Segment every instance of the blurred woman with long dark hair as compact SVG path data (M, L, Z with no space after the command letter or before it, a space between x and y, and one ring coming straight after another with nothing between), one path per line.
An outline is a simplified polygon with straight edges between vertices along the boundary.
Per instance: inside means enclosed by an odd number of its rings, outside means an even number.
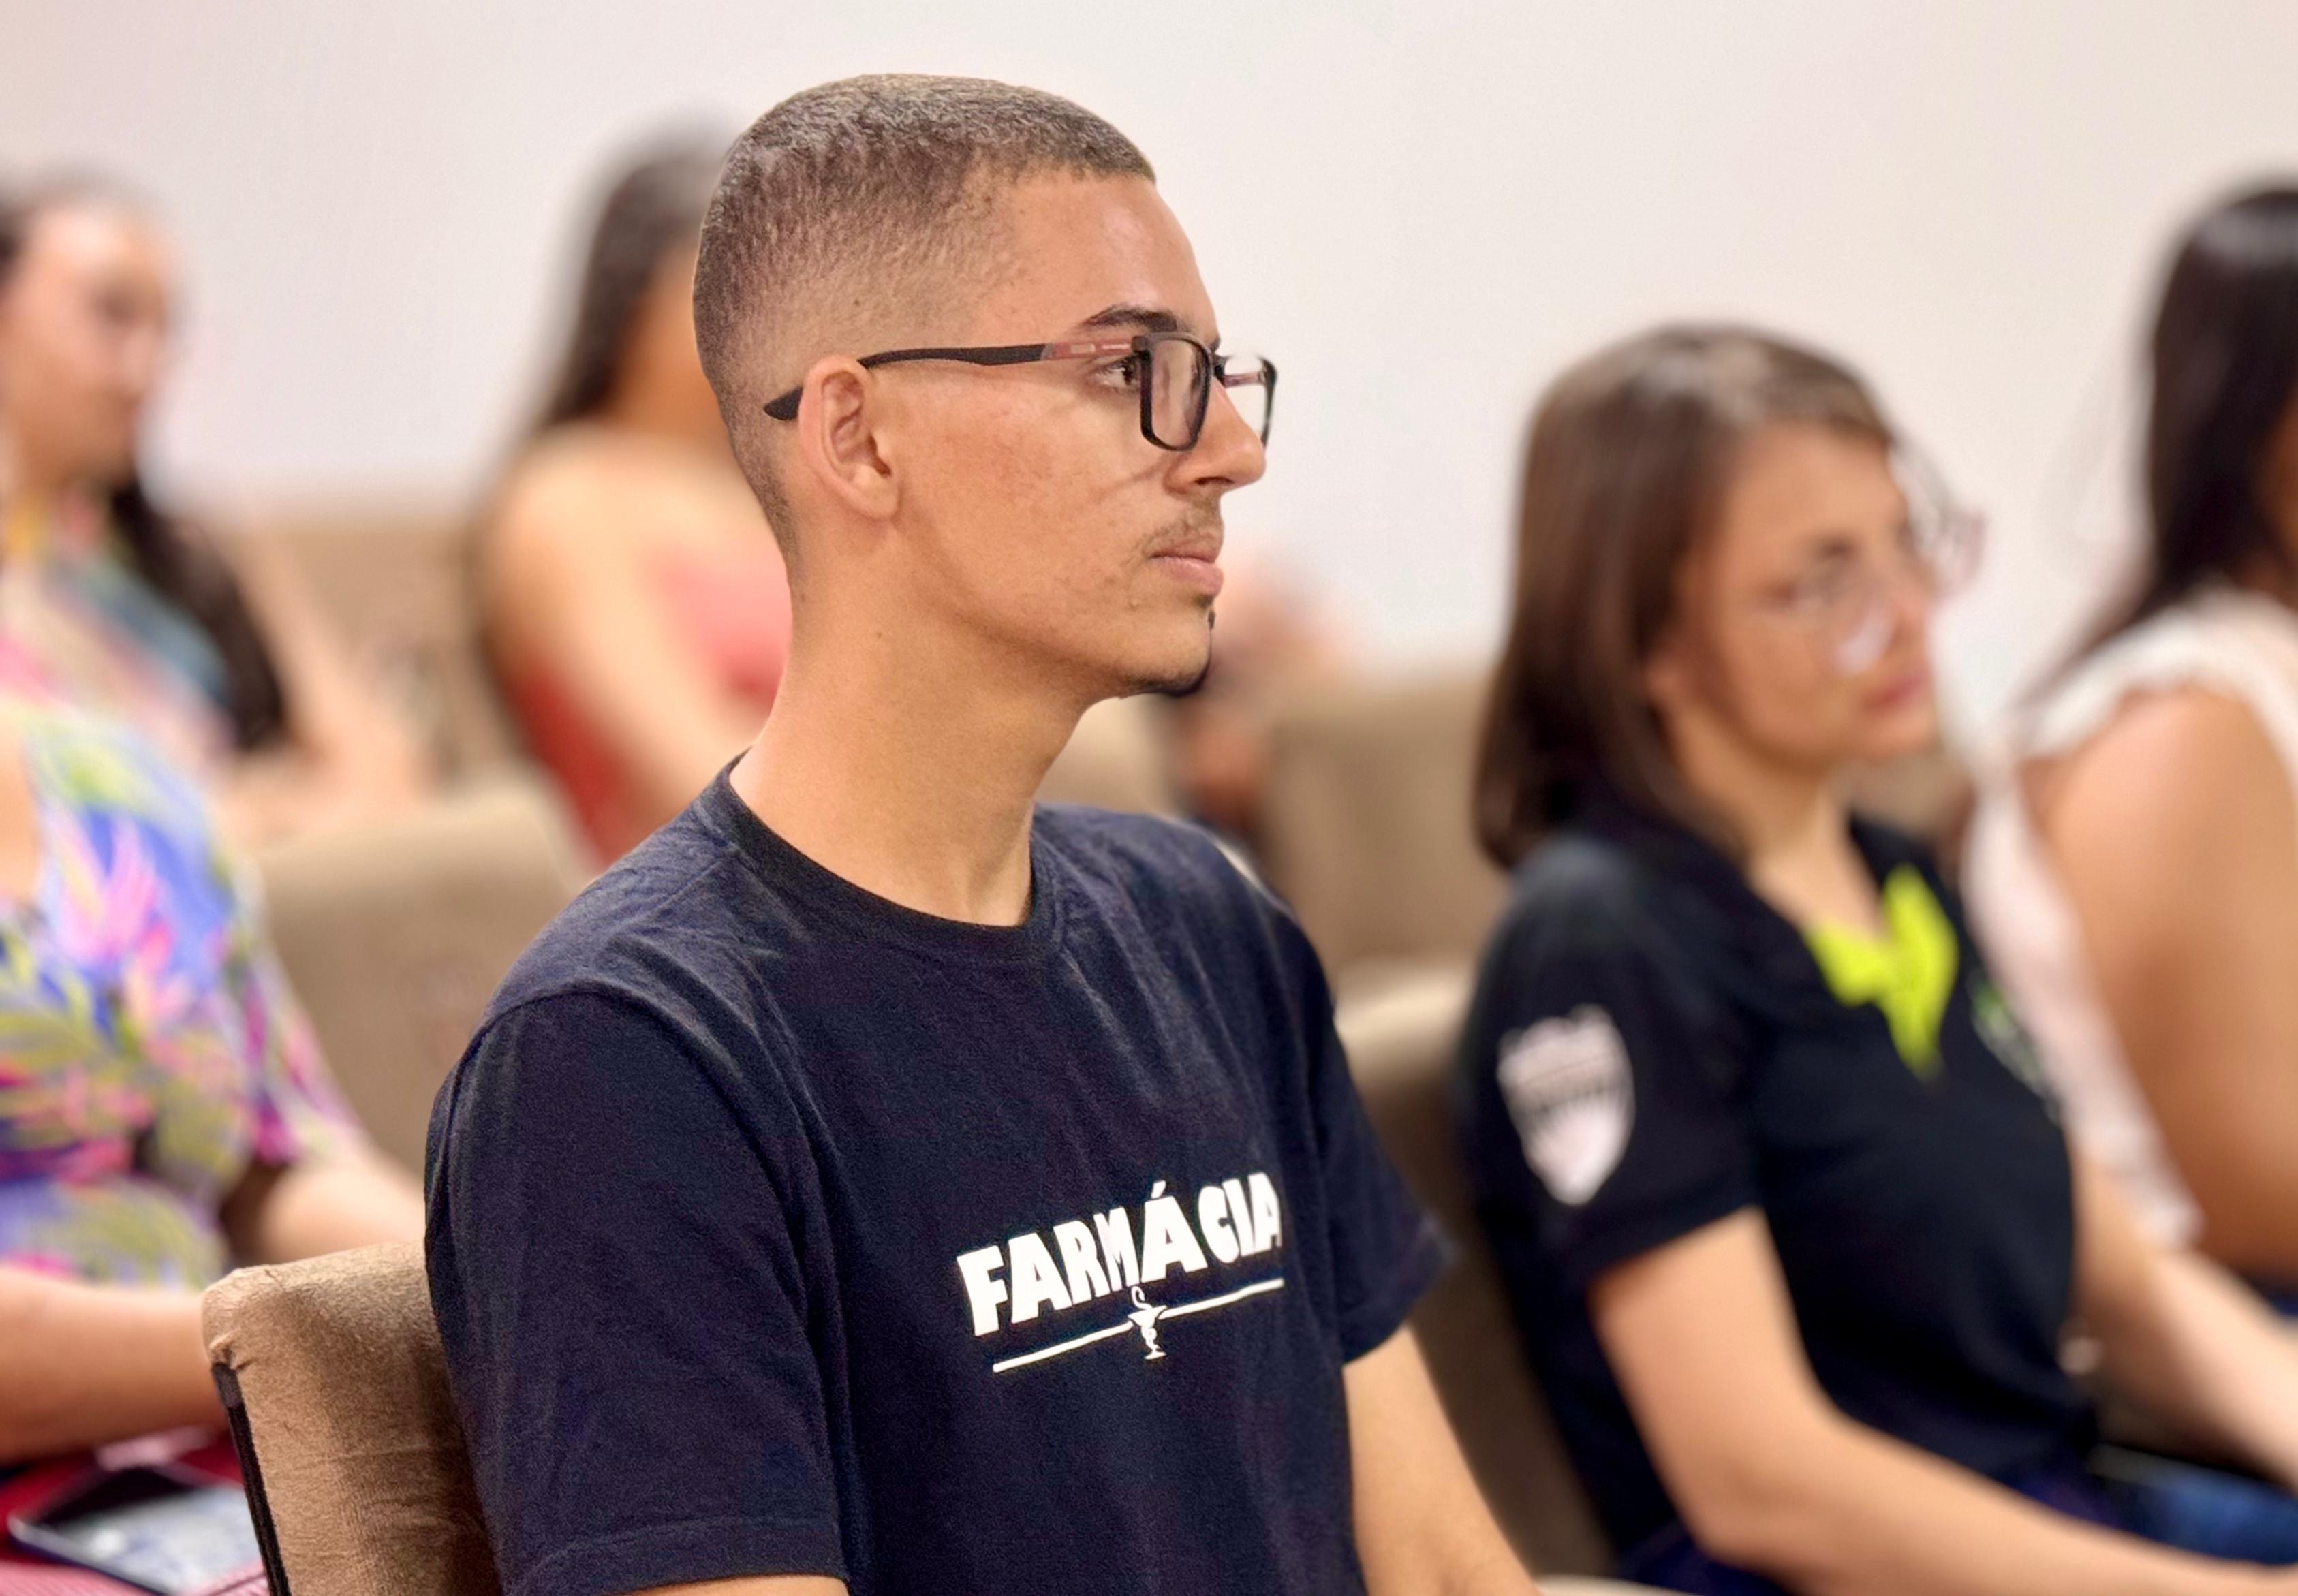
M601 862L611 861L682 808L755 734L771 706L789 647L788 577L770 528L735 464L695 346L690 292L701 219L719 173L719 147L679 143L630 163L608 189L585 254L572 320L550 396L486 512L478 560L486 633L497 673L533 751L556 774Z
M422 793L429 775L414 738L376 694L365 690L292 574L244 549L232 557L153 500L138 462L139 436L164 369L176 285L166 241L146 211L121 190L95 178L52 178L0 198L0 686L130 723L211 790L226 828L248 843L391 810Z
M2277 186L2233 198L2195 221L2175 254L2153 325L2145 466L2146 542L2132 586L2079 657L2021 715L1974 823L1968 878L1979 926L2010 990L2038 1034L2077 1135L2119 1178L2153 1235L2192 1243L2280 1294L2298 1294L2298 188Z
M2298 1563L2298 1345L2255 1298L2207 1261L2146 1242L2112 1185L2070 1151L2030 1045L1967 935L1956 898L1921 846L1851 815L1841 791L1848 770L1923 748L1938 732L1926 632L1932 604L1968 569L1969 525L1850 371L1813 351L1745 329L1679 326L1627 341L1574 368L1542 400L1524 466L1514 614L1482 744L1477 820L1489 852L1516 871L1511 901L1485 956L1461 1053L1460 1107L1478 1206L1561 1429L1632 1578L1697 1593L1883 1591L1917 1595L2298 1591L2298 1575L2241 1565ZM2107 1374L2135 1400L2277 1484L2094 1451L2095 1415L2061 1360L2061 1340L2078 1314L2097 1340Z

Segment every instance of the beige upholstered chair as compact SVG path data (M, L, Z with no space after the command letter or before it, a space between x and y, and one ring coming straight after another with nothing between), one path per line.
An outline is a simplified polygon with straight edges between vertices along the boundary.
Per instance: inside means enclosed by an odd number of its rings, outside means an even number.
M556 801L533 784L505 780L441 800L401 818L295 840L265 851L260 859L273 935L292 982L307 1006L342 1090L380 1147L419 1170L432 1098L467 1043L494 988L528 942L570 898L581 879Z
M238 1444L275 1596L499 1596L499 1586L430 1310L419 1245L407 1243L232 1274L208 1292L203 1311L209 1350Z
M1169 774L1164 720L1156 699L1140 697L1100 703L1086 712L1037 794L1041 801L1082 804L1102 808L1170 815L1179 812L1179 801Z
M1539 1570L1585 1575L1610 1567L1608 1550L1525 1359L1500 1279L1477 1228L1451 1126L1449 1096L1453 1054L1467 1008L1467 977L1459 972L1405 981L1343 1005L1338 1021L1357 1083L1376 1131L1416 1195L1441 1222L1456 1248L1457 1262L1418 1308L1413 1321L1449 1415L1487 1501L1519 1554Z
M495 768L514 757L518 747L481 650L467 525L453 513L352 503L274 514L226 536L225 548L283 559L349 652L354 667L382 685L429 743L447 776L460 777Z
M1354 684L1314 691L1281 707L1275 717L1262 853L1269 883L1291 904L1343 990L1373 965L1457 964L1479 950L1501 904L1505 879L1478 851L1470 831L1470 798L1476 735L1484 685L1480 674L1457 673L1380 684Z

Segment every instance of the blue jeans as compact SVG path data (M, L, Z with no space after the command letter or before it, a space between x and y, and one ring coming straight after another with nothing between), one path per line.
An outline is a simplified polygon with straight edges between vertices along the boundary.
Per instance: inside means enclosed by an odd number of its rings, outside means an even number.
M2085 1468L2065 1462L2001 1482L2041 1504L2085 1521L2120 1529L2151 1541L2204 1556L2277 1567L2298 1565L2298 1499L2264 1483L2178 1461L2111 1448L2100 1448ZM1621 1559L1620 1577L1692 1596L1785 1596L1781 1587L1761 1576L1722 1564L1699 1550L1679 1523Z
M2265 1482L2174 1460L2106 1448L2093 1456L2090 1469L2102 1484L2122 1527L2148 1540L2203 1555L2277 1567L2298 1565L2298 1499Z

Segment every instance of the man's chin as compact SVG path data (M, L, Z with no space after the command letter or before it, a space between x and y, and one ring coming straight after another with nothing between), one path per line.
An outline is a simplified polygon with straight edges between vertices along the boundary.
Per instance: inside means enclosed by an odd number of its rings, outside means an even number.
M1136 665L1114 676L1113 696L1127 697L1154 695L1173 698L1186 697L1197 691L1204 683L1212 667L1209 650L1194 658L1162 666Z
M1204 661L1194 671L1140 681L1127 696L1151 694L1177 699L1191 696L1203 686L1211 672L1211 664L1209 653Z
M1126 697L1150 695L1181 697L1194 692L1204 682L1212 663L1211 612L1201 612L1185 632L1170 631L1154 647L1137 647L1126 651L1129 657L1105 660L1110 695ZM1149 638L1136 638L1137 643L1151 642Z

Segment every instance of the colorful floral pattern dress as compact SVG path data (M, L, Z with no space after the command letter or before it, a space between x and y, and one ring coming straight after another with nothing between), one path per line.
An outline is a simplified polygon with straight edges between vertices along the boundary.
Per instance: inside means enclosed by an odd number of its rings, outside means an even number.
M17 699L0 699L0 727L21 752L40 829L39 877L29 902L0 902L0 1262L94 1282L203 1287L230 1267L218 1210L252 1165L286 1166L355 1145L360 1137L326 1075L314 1037L266 942L249 881L221 851L197 793L141 740L107 723Z
M176 768L202 781L225 771L235 753L231 724L223 709L223 665L203 632L129 571L108 525L91 506L77 500L52 514L23 501L0 508L0 696L65 705L134 727Z

